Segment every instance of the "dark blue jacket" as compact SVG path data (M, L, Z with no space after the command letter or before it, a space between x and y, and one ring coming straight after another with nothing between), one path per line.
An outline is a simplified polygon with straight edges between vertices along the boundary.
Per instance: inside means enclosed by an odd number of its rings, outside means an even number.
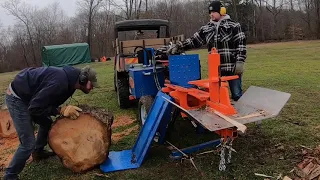
M70 66L66 66L62 68L52 67L27 68L18 73L11 84L13 90L28 106L29 111L31 116L45 117L59 115L59 106L65 102L68 98L72 96L75 91L75 85L78 79L80 73L80 69L77 69Z

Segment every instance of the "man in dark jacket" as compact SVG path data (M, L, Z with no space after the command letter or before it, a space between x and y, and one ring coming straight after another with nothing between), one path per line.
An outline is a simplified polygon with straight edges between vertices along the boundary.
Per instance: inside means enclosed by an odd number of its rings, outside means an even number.
M60 107L68 98L72 96L77 88L87 94L94 88L98 86L96 76L96 72L88 66L82 69L74 68L70 66L66 66L62 68L51 67L29 68L22 70L9 85L6 96L6 104L10 113L20 141L20 145L14 155L9 165L6 169L6 173L3 179L18 179L18 175L23 169L31 154L35 161L47 158L55 154L53 152L45 151L44 148L47 144L48 133L52 123L51 116L61 115L75 120L79 115L80 108L71 105ZM35 139L33 122L39 124L38 136Z
M246 57L246 38L244 33L242 32L240 24L232 20L231 20L230 16L226 14L226 8L218 1L213 1L209 6L209 14L211 18L210 22L200 28L200 30L194 34L191 38L187 39L183 42L179 42L170 49L168 51L169 54L176 54L182 51L191 50L189 49L199 48L204 45L207 45L209 53L212 48L216 48L221 58L221 76L239 75L239 79L229 81L229 84L233 100L237 101L242 95L242 75L244 71L244 65Z

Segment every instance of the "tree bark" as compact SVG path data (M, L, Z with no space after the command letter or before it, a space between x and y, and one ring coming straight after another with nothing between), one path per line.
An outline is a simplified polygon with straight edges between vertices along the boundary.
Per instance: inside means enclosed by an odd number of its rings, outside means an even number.
M320 1L318 0L314 0L316 11L317 21L316 19L317 25L317 38L320 39Z

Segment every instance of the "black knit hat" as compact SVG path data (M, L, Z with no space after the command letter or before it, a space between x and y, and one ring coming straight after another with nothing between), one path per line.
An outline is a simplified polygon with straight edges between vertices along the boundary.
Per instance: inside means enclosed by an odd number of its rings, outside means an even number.
M222 3L219 1L215 1L211 2L208 9L209 9L209 14L212 12L216 12L220 13L220 10L222 6Z

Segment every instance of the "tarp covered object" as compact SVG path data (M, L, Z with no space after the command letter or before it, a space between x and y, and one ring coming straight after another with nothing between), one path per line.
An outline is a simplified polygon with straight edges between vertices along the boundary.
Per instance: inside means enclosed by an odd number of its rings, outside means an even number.
M90 63L91 61L89 45L86 43L76 43L72 44L66 44L58 45L44 46L42 49L42 58L43 66L52 66L61 67L67 65L73 65L86 63Z

